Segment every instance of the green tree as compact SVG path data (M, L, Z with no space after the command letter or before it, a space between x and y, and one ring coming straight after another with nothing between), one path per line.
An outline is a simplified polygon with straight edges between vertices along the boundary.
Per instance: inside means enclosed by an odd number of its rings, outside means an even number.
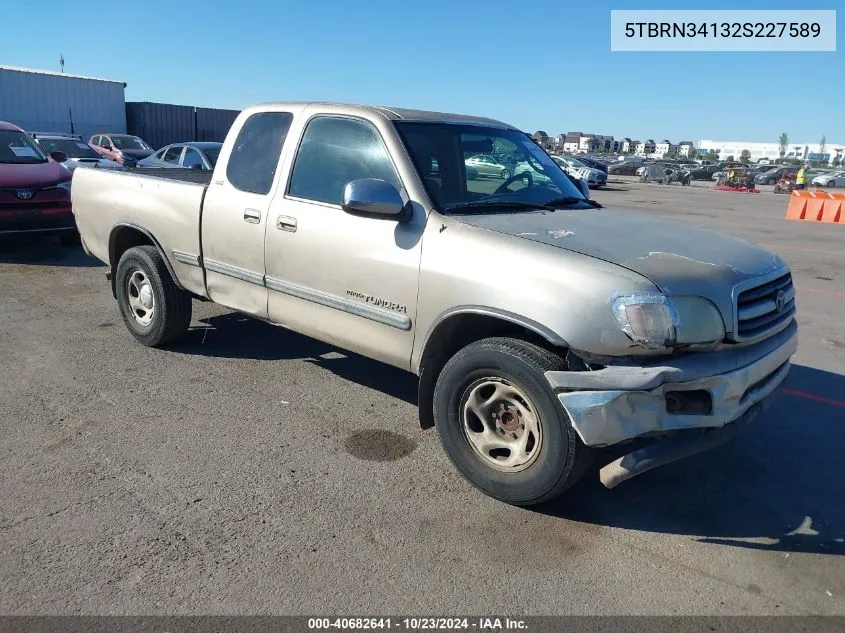
M719 156L717 152L716 151L711 149L707 153L705 157L705 159L711 161L715 161L719 160Z
M690 146L690 147L687 154L687 158L691 160L696 158L698 153L697 149L693 146Z
M750 162L751 154L749 150L747 149L743 149L740 156L740 160L743 164L747 164Z
M735 159L733 155L729 155L726 159L727 162L734 162Z
M789 145L789 135L785 132L780 135L778 143L779 147L779 151L780 161L783 162Z

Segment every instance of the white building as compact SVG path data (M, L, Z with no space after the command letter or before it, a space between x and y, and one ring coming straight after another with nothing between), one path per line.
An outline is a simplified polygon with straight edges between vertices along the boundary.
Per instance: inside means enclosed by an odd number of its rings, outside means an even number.
M632 139L625 137L620 142L618 151L622 153L632 153L636 149L636 145L639 141L632 141Z
M660 142L655 144L655 148L654 152L657 156L662 158L671 153L677 150L678 146L676 144L672 144L669 140L664 139Z
M757 162L762 159L767 159L772 162L780 158L780 148L777 142L766 143L725 141L703 139L696 142L700 156L705 155L711 150L716 151L722 161L733 155L735 160L739 160L743 150L748 150L751 155L750 162ZM819 143L796 143L790 142L786 150L785 159L812 160L827 160L832 161L838 156L841 162L845 153L845 143L826 142L824 155L821 155Z
M649 156L655 153L656 149L656 143L651 139L646 140L648 141L642 142L638 142L636 148L636 154L643 156Z
M688 157L691 149L695 148L694 147L693 143L689 141L681 141L678 145L678 152L682 157Z

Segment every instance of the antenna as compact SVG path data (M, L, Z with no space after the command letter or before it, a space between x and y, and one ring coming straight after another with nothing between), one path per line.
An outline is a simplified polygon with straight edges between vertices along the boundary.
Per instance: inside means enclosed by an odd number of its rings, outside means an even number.
M60 60L61 72L64 73L64 69L65 61L62 53L60 56Z

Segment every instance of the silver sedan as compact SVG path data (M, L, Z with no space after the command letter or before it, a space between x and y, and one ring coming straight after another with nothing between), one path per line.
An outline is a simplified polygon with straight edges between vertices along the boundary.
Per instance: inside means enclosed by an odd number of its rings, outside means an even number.
M812 180L812 184L821 187L826 187L830 188L837 187L845 187L845 171L838 171L836 172L829 172L815 176Z
M211 142L191 142L189 143L176 143L165 146L146 158L138 161L137 166L144 168L171 168L213 170L223 143Z

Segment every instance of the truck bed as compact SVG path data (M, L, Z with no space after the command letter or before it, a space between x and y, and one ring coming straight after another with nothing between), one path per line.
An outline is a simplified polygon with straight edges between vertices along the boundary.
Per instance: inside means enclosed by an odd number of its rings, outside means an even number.
M127 173L144 176L148 176L205 185L209 185L212 178L213 172L209 170L201 170L174 168L137 168L124 171Z
M71 199L77 226L90 253L105 263L117 265L110 257L110 245L118 234L135 231L140 226L160 248L164 257L168 260L177 279L186 290L201 296L205 294L203 272L198 263L201 252L199 231L202 205L206 190L211 180L212 172L196 170L150 168L121 170L101 169L78 169L74 171L71 190Z

